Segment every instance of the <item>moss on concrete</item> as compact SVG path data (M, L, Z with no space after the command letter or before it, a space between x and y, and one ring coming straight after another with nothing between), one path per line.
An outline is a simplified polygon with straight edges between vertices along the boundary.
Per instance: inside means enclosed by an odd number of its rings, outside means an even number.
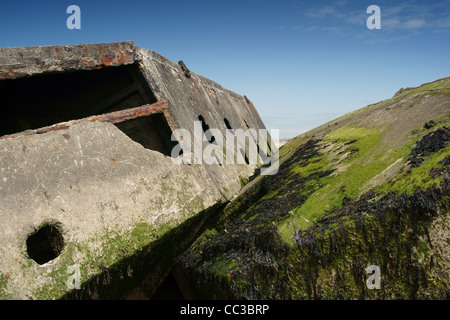
M5 289L7 288L8 277L9 276L2 273L0 273L0 298L4 298L8 297L6 295Z
M143 222L136 223L134 227L120 235L108 236L104 233L97 242L102 244L99 248L93 248L89 243L76 245L78 249L85 256L80 265L82 279L81 290L73 290L60 296L63 299L109 299L126 298L129 293L132 298L137 298L131 293L137 289L140 294L139 299L150 298L161 282L171 269L178 255L189 246L192 241L215 219L221 204L220 203L193 216L182 223L174 220L163 224L157 228Z
M171 267L177 256L193 239L197 231L202 229L206 222L213 214L219 204L208 210L200 210L199 215L194 214L198 211L193 211L189 218L183 223L177 219L173 219L156 227L145 222L136 222L131 228L120 233L103 230L95 239L84 242L67 241L61 254L54 260L42 266L38 267L28 259L28 263L23 266L24 272L34 272L36 278L41 285L33 289L30 295L33 299L44 300L63 298L64 299L89 299L118 298L136 285L136 281L143 278L149 270L159 270L153 282L146 287L146 294L150 297ZM68 271L69 266L76 266L80 269L81 281L81 290L68 290L67 281L71 275ZM9 297L7 293L8 277L0 274L0 296L3 300ZM190 207L197 209L203 207L203 199L197 199Z

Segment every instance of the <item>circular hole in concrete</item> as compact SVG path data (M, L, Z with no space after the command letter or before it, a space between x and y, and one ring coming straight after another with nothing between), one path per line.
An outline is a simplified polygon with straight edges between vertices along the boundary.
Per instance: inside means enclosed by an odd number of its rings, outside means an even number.
M60 225L57 223L47 223L38 228L38 230L29 235L26 241L27 248L27 252L30 258L39 264L43 264L48 262L54 259L59 256L63 248L64 244L64 239L62 234Z

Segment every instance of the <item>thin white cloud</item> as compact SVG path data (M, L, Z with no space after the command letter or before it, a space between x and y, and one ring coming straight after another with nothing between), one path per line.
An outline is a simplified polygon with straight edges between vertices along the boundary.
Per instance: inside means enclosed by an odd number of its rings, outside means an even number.
M450 10L449 1L441 1L428 4L409 2L390 6L386 5L380 6L381 10L381 29L400 34L384 34L387 38L387 42L404 39L409 36L411 32L417 33L422 30L438 32L450 32ZM366 22L369 16L365 10L348 10L349 0L337 0L328 5L311 8L303 14L310 20L306 20L302 28L292 27L292 29L300 29L307 32L327 32L332 34L349 35L362 32L366 27Z
M311 18L323 18L329 16L333 16L340 15L339 11L333 6L325 6L319 8L313 9L307 12L306 15Z
M344 6L349 2L346 0L337 0L335 3L336 6Z
M359 11L355 12L352 12L345 20L347 23L352 24L364 26L366 25L367 15L364 11L364 13L362 13Z
M402 24L402 27L406 29L415 29L420 28L426 25L425 20L421 19L413 19L407 21Z
M406 5L397 5L399 6L389 7L381 6L381 15L385 17L389 17L400 14L404 13L408 8L408 6Z
M382 28L390 30L397 29L408 29L408 30L421 28L426 26L427 24L425 20L423 19L416 19L402 20L401 18L397 17L392 17L394 18L383 19L381 20L382 26Z
M438 1L434 2L430 2L425 4L417 4L411 3L399 5L391 7L381 7L382 28L400 30L398 29L407 30L416 30L424 28L439 29L450 29L450 5L449 1Z
M433 25L438 28L450 28L450 16L448 16L448 17L440 19L434 21Z
M382 19L382 28L392 29L396 28L401 25L401 22L399 18L390 18L386 19Z

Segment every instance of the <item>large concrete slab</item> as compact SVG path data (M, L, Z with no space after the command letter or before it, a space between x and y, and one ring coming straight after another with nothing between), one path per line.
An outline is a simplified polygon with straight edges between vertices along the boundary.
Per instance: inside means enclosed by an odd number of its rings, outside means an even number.
M14 48L0 48L0 91L4 100L0 111L10 118L3 126L10 128L0 139L0 242L0 298L36 299L123 297L132 286L121 288L119 283L140 277L146 280L146 292L139 297L149 297L162 280L179 252L192 241L206 219L218 205L225 203L241 188L242 182L252 176L257 164L178 164L156 145L139 143L149 126L149 140L160 134L159 144L167 143L170 133L182 127L194 135L194 123L201 115L211 128L226 130L225 117L234 129L265 129L264 125L252 103L245 97L225 89L216 83L191 71L186 76L186 67L170 61L154 52L137 47L131 42L107 44ZM51 125L70 120L73 113L77 119L165 100L168 108L158 111L161 117L151 118L143 130L133 123L130 128L105 121L78 121L66 126L57 124L55 130L38 130L40 125ZM64 84L52 93L45 85L65 82L81 90L65 100ZM31 89L41 86L44 94L31 97L25 88ZM44 263L37 262L32 256L38 254L52 257ZM182 238L173 231L184 225ZM161 259L163 267L155 267L156 259ZM88 85L82 85L89 79L99 79ZM167 248L161 240L167 238ZM110 92L108 86L117 88Z

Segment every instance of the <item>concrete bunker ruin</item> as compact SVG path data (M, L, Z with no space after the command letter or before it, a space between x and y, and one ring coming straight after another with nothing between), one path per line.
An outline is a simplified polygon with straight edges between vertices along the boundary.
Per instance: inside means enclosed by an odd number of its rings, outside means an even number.
M0 228L0 241L7 245L0 247L0 298L39 299L81 298L86 299L151 297L169 273L178 255L185 250L215 213L241 188L242 183L254 174L257 164L224 164L201 165L177 164L172 161L171 151L178 142L171 139L176 129L182 128L194 133L194 121L202 121L205 131L209 128L226 129L266 129L251 101L188 69L184 63L175 63L152 51L135 46L132 41L114 43L13 48L0 48L0 108L3 116L0 120L0 217L3 222ZM81 289L74 290L67 287L68 270L75 266L80 271ZM206 145L219 142L212 136L202 142Z
M86 117L123 110L157 102L150 88L146 85L136 63L129 65L90 70L77 70L66 72L57 72L40 74L13 80L5 80L0 82L0 91L5 94L2 106L6 112L6 116L0 120L0 136L12 134L26 130L35 129ZM175 144L171 139L171 132L163 113L154 113L142 118L130 120L116 124L117 127L135 141L141 144L146 148L168 155Z

